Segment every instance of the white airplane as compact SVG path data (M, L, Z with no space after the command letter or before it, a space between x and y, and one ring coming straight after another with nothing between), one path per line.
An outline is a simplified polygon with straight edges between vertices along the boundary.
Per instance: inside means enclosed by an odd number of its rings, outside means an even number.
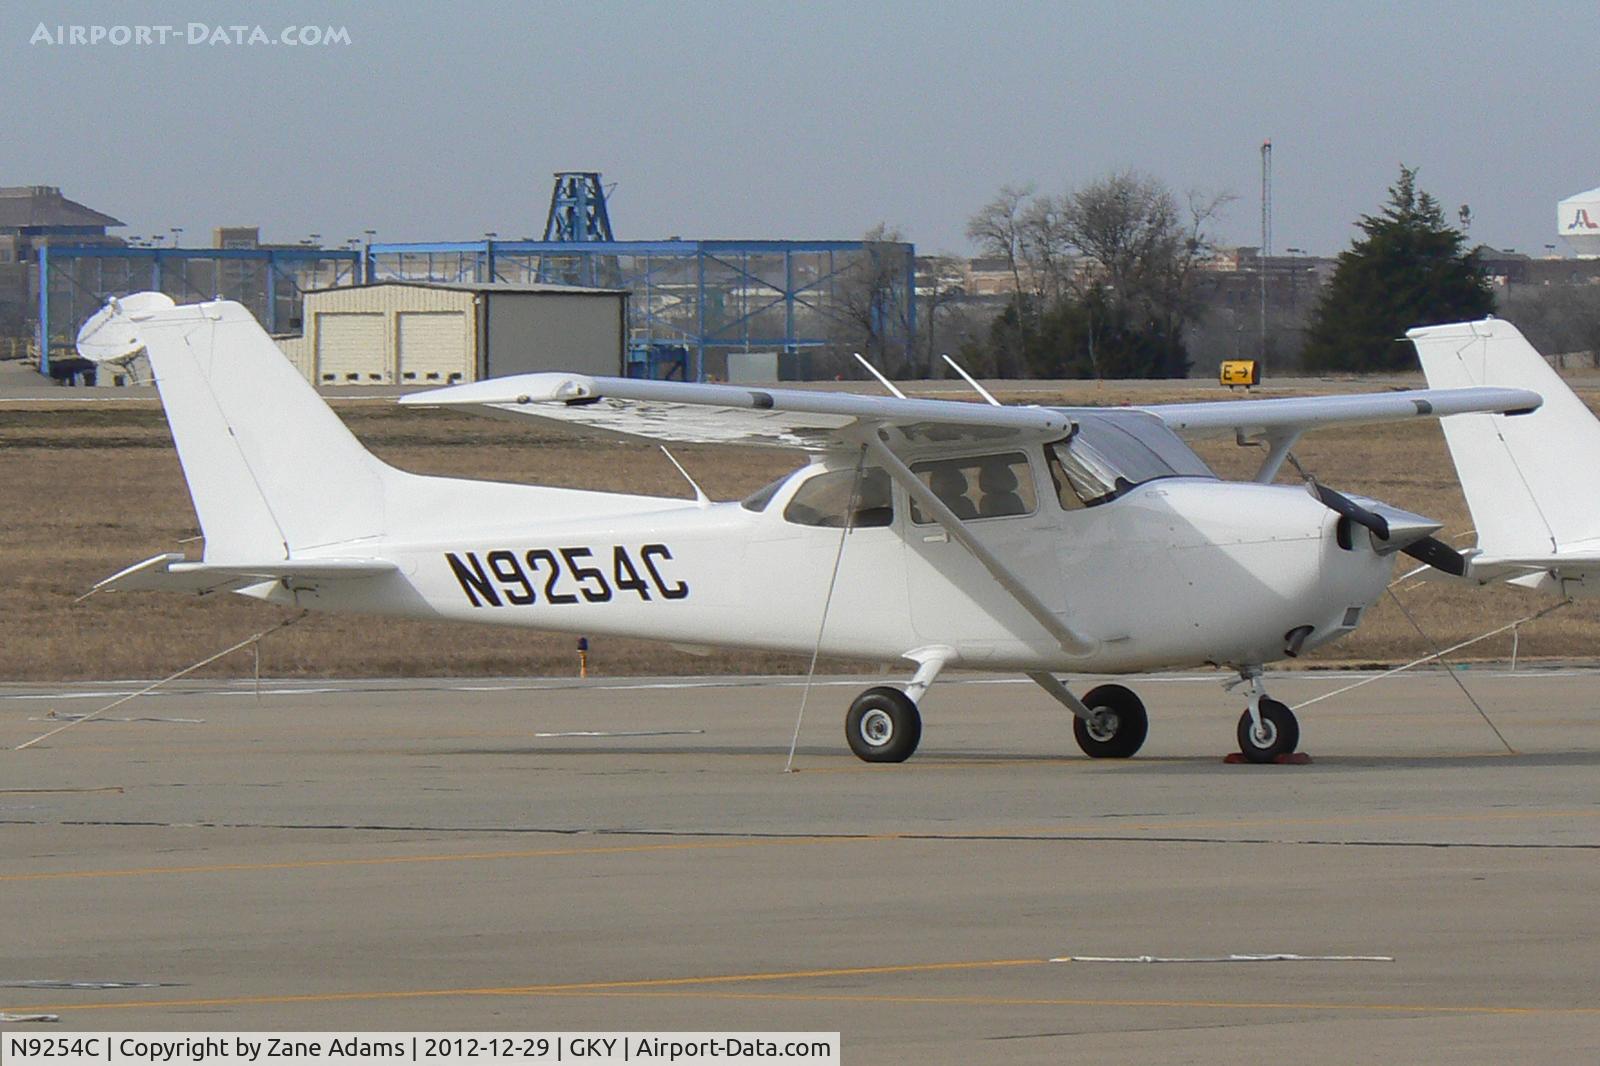
M1511 383L1538 391L1546 400L1538 411L1514 419L1487 412L1452 415L1441 422L1477 534L1477 546L1464 554L1466 578L1480 584L1499 581L1573 598L1600 591L1600 422L1511 322L1492 318L1409 330L1430 386L1446 388Z
M538 373L407 395L402 404L466 406L509 417L531 416L648 439L782 447L811 453L812 463L736 503L688 500L421 476L390 467L366 451L240 304L220 301L178 307L157 293L116 300L83 327L79 350L100 361L148 354L206 543L202 559L160 554L100 582L98 589L224 590L304 608L515 625L547 630L915 664L907 685L869 687L848 708L846 738L864 761L904 761L922 734L918 703L946 666L1023 672L1073 713L1076 741L1090 757L1131 757L1147 737L1147 711L1132 690L1108 683L1076 696L1055 674L1123 673L1208 664L1232 668L1251 693L1236 734L1247 758L1269 762L1296 749L1300 727L1288 707L1264 693L1262 667L1349 633L1388 583L1396 550L1459 572L1461 557L1431 536L1440 523L1372 500L1357 501L1308 480L1308 488L1270 484L1301 432L1318 426L1539 407L1536 392L1495 388L1163 405L1124 409L1029 407ZM1226 433L1261 442L1266 452L1253 483L1221 482L1177 433Z

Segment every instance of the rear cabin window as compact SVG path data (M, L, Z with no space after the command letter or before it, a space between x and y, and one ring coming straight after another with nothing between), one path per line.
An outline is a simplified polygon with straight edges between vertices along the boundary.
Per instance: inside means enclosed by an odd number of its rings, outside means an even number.
M786 475L764 486L741 501L741 506L748 510L755 512L763 512L777 493L788 481L792 475Z
M861 470L859 482L855 468L828 471L813 477L802 484L784 509L784 520L801 525L840 528L847 523L854 528L885 527L893 522L893 510L889 476L882 468L869 468ZM853 517L849 512L854 498Z
M1036 502L1034 483L1026 456L1020 451L993 455L921 462L910 468L957 517L964 520L1019 516L1034 513ZM911 514L914 523L930 524L936 519L924 514L913 500Z

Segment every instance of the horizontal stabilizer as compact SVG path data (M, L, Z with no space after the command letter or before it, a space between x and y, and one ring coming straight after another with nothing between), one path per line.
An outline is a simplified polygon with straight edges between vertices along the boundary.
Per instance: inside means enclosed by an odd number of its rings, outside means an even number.
M133 565L95 584L90 592L159 590L204 593L239 588L268 581L288 580L296 584L314 584L326 581L379 577L397 571L397 566L388 560L335 558L315 559L282 559L258 563L213 564L188 560L181 553L165 553Z

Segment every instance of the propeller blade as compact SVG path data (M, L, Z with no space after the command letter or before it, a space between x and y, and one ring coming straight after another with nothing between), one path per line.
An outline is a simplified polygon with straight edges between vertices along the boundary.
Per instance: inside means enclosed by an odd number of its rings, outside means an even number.
M1342 494L1310 479L1308 485L1310 492L1325 506L1336 513L1366 528L1383 540L1387 540L1390 534L1389 525L1385 518L1361 506Z
M1466 558L1461 553L1437 538L1430 536L1415 541L1401 549L1406 554L1432 567L1457 577L1464 576L1466 572Z

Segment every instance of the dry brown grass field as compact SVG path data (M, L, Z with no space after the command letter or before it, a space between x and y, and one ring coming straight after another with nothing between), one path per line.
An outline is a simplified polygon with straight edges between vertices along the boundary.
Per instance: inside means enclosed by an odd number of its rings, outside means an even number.
M291 614L229 594L203 598L151 593L106 594L73 603L95 581L138 559L172 549L199 533L163 416L154 401L0 407L0 509L5 534L0 559L0 679L142 678L163 676ZM403 409L382 401L342 401L335 406L357 436L388 462L417 472L661 494L688 494L681 479L655 448L451 413ZM576 672L572 637L485 627L316 614L262 643L262 673L279 676L560 675ZM1446 538L1468 532L1468 518L1437 422L1417 422L1311 433L1295 451L1309 471L1343 491L1364 493L1446 521ZM1512 589L1471 590L1424 582L1398 591L1429 637L1420 637L1391 601L1380 602L1355 634L1306 658L1307 666L1402 662L1517 618L1550 601ZM600 675L800 671L806 661L781 655L719 653L705 659L642 641L604 640L593 646L590 669ZM736 498L799 464L800 456L769 451L684 447L674 452L714 498ZM1581 602L1523 629L1520 650L1528 658L1587 658L1600 636L1600 611ZM1221 398L1217 386L1179 381L1168 385L1063 383L1043 394L1030 382L1026 402L1109 404ZM1201 453L1226 477L1246 476L1260 456L1229 441L1203 443ZM1503 659L1511 654L1510 634L1477 644L1462 657ZM248 675L253 661L242 653L209 668L212 674ZM1305 391L1357 392L1361 383L1331 382Z

